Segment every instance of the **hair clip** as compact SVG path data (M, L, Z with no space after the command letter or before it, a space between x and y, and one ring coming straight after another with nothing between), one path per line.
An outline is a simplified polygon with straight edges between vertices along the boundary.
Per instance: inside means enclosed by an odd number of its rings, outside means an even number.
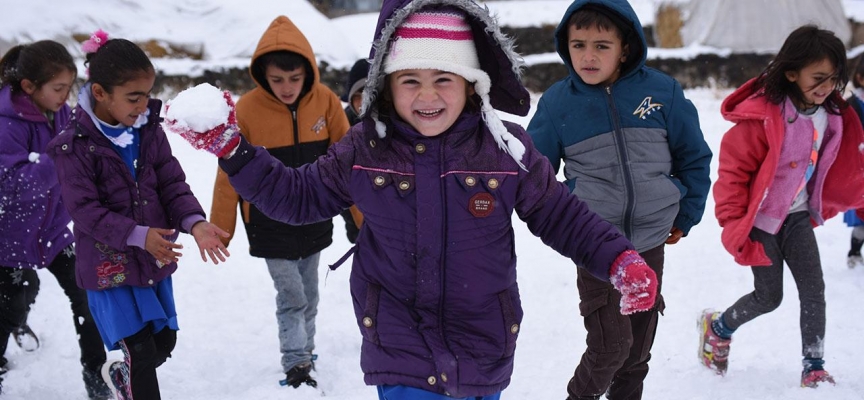
M85 54L94 53L109 40L107 33L100 29L92 34L88 40L84 41L81 47L82 50Z

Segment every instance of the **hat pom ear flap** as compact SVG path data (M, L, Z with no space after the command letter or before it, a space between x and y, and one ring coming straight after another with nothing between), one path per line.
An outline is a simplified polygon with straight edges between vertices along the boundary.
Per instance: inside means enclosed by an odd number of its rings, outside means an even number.
M527 171L527 169L521 160L525 152L525 146L507 130L490 103L489 92L491 85L488 76L483 79L478 79L474 84L475 91L481 100L480 108L482 117L485 123L496 142L502 150L508 153L517 163L522 169Z

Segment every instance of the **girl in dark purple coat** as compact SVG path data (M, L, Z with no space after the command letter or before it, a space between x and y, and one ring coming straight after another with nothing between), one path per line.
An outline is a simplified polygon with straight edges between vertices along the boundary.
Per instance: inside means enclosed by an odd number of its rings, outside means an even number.
M511 215L514 211L543 241L601 279L612 282L623 294L622 313L650 309L656 294L655 276L626 239L558 182L547 159L535 149L521 126L500 121L494 109L525 116L531 100L518 75L521 61L486 10L467 0L386 0L382 7L365 90L362 121L315 163L291 170L260 149L241 140L239 146L230 145L235 126L216 127L199 139L182 128L189 121L167 115L169 127L214 154L227 153L219 161L237 192L272 218L295 224L327 219L355 203L365 217L352 255L351 286L357 324L362 335L361 364L367 384L377 386L380 399L497 399L510 382L522 315L516 276L516 255Z
M229 254L218 238L228 234L205 220L204 212L185 181L185 174L173 155L160 123L161 102L149 98L155 79L154 68L144 52L134 43L121 39L110 39L100 30L83 44L90 79L80 92L71 122L60 135L49 143L49 153L56 164L64 203L72 217L77 253L76 269L78 285L87 290L90 308L105 344L110 349L121 349L125 360L106 364L102 374L112 385L119 399L160 399L156 368L168 358L175 345L178 326L173 294L171 275L176 269L182 246L175 242L181 230L194 236L204 262L206 253L216 264Z
M15 334L16 341L28 337L38 345L38 340L26 323L27 315L41 286L36 269L45 268L53 274L69 299L81 354L81 361L86 391L90 399L107 399L111 394L98 373L107 358L88 306L86 293L76 286L75 278L73 238L68 226L70 218L61 201L58 181L53 162L45 153L49 141L56 136L69 120L70 110L66 103L77 72L73 59L61 44L47 40L13 47L0 61L0 179L0 287L0 384L7 365L5 354L10 333Z

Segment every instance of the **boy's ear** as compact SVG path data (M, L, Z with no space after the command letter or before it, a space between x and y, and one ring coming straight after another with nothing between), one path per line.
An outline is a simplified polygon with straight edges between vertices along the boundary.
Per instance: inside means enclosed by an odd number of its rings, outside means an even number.
M20 84L25 93L29 96L33 95L37 89L36 84L30 80L25 78L26 79L22 79Z
M622 52L621 63L625 62L629 56L630 49L628 48L630 47L629 44L625 44L622 49Z

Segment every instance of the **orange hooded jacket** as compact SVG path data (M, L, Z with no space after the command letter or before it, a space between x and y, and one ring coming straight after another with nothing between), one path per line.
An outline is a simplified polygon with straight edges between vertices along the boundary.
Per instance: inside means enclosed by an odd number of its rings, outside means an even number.
M285 164L294 167L313 162L317 157L325 153L328 147L342 138L350 127L338 96L321 82L316 60L311 46L301 31L286 16L278 16L270 25L262 36L253 55L249 73L258 86L244 95L237 101L236 112L239 127L246 140L256 146L263 146L274 156ZM226 230L231 236L223 240L226 246L233 237L239 202L250 243L250 253L257 257L295 259L308 256L326 248L332 241L332 224L330 220L310 225L292 226L269 219L247 202L242 200L230 184L224 171L219 168L215 182L211 215L211 222ZM306 59L312 72L312 79L308 79L293 111L273 94L263 75L256 74L255 63L262 55L276 51L289 51L300 55ZM362 222L362 215L352 206L351 211L358 228Z

